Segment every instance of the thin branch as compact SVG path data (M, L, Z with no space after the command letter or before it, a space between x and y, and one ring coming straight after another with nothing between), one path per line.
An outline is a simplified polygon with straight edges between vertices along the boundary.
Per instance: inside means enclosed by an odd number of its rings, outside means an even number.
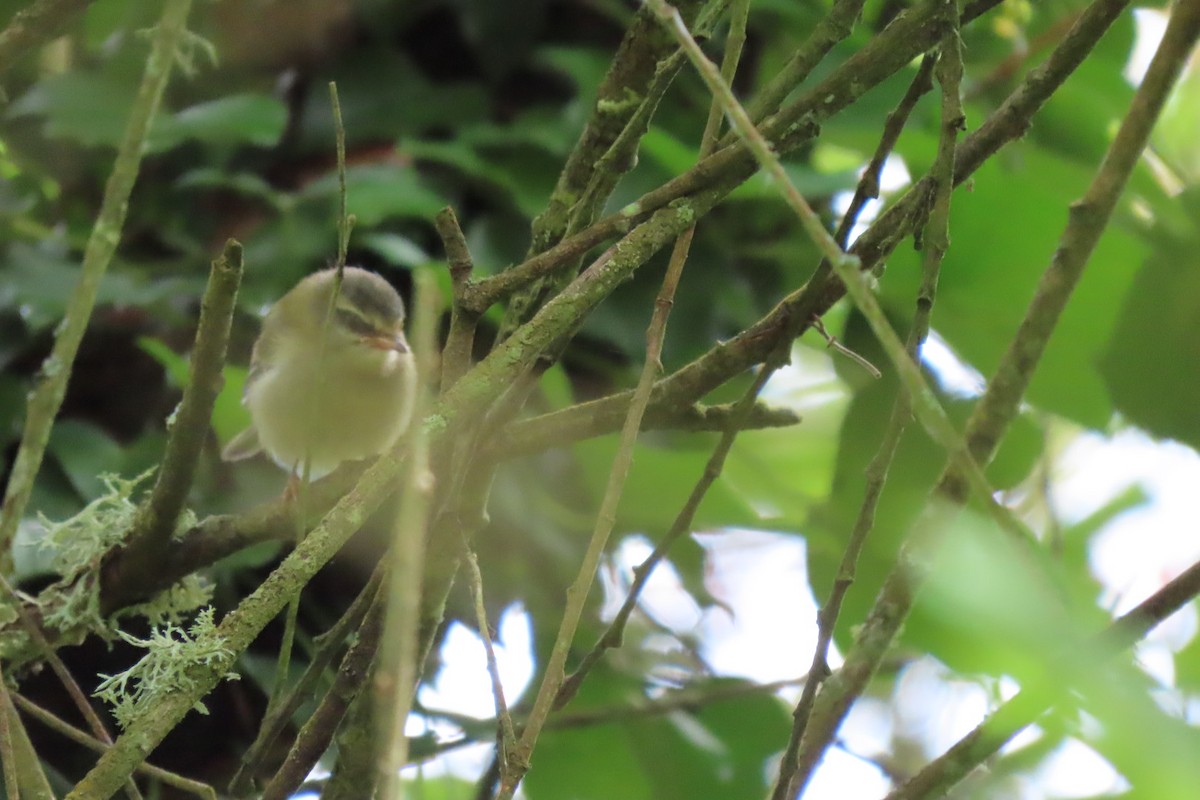
M637 113L661 62L669 56L673 46L670 37L664 35L649 12L642 7L634 17L598 89L591 114L563 168L545 211L533 221L530 256L546 251L558 243L566 229L570 211L592 180L597 163L628 126L629 120ZM701 4L698 0L687 0L687 7L693 15Z
M169 426L169 435L156 482L147 500L141 505L131 527L121 560L121 567L125 574L156 571L165 551L169 548L194 477L195 469L208 433L213 406L224 382L222 373L242 270L242 245L229 238L220 257L213 261L202 304L195 341L189 364L189 373L182 400Z
M681 711L693 711L711 705L744 697L771 693L803 683L804 678L794 678L759 684L744 682L702 690L691 687L680 689L655 700L620 706L605 706L574 712L553 715L545 725L545 730L560 730L581 729L619 723L624 723L666 715ZM464 736L453 740L442 742L423 751L410 763L418 763L479 742L474 736ZM445 720L454 724L475 727L479 726L478 720L438 711L426 711L425 716Z
M883 169L920 98L931 89L933 70L937 58L927 53L922 59L921 64L901 100L885 119L881 138L856 187L854 194L834 236L843 248L847 246L851 232L868 201L880 197L880 181Z
M562 708L576 693L584 678L606 649L619 646L626 622L649 576L676 539L690 531L696 510L708 489L719 475L737 432L744 429L744 425L731 425L724 433L702 476L666 536L653 553L635 572L635 582L609 630L570 676L566 677L555 690L551 708ZM633 444L644 420L655 378L661 371L661 358L668 318L696 229L693 224L676 241L646 335L647 347L646 360L624 424L620 446L624 448L624 463L614 463L613 476L617 476L618 465L623 471L615 482L611 477L609 487L619 498L632 458ZM745 40L749 2L738 0L731 10L730 30L720 72L723 81L730 83L736 72ZM704 158L715 149L722 118L721 105L713 99L701 138L699 157ZM734 419L741 423L755 406L757 397L773 370L763 370L735 409ZM616 508L614 499L612 510L614 518Z
M156 114L180 46L186 34L185 24L192 0L168 0L154 36L151 52L105 190L99 213L85 248L80 277L72 293L50 354L43 363L34 387L30 393L21 443L12 467L3 504L0 508L0 573L9 574L12 568L11 543L31 495L35 478L42 462L55 417L62 404L76 355L94 306L100 282L119 242L128 202L137 175L151 123Z
M545 672L521 738L510 758L500 758L500 798L511 797L529 767L530 758L545 720L558 701L565 676L565 664L592 583L615 523L621 495L632 463L634 448L655 380L661 369L661 356L669 317L695 229L693 223L680 233L670 259L646 334L646 358L623 425L617 450L589 544L575 580L567 590L565 608ZM726 50L723 68L730 81L740 58L748 12L748 2L737 2L732 15L730 45ZM701 139L700 158L714 149L720 121L720 107L714 101Z
M452 288L452 299L450 329L442 354L442 366L440 390L443 394L468 371L471 365L476 331L480 315L464 306L464 298L473 268L473 263L464 234L452 207L446 206L435 216L435 225L446 253Z
M1083 659L1069 654L1047 673L1054 676L1054 686L1026 687L991 713L983 722L941 755L887 796L887 800L916 800L941 796L987 759L995 755L1001 747L1069 692L1080 675L1097 667L1096 659L1113 656L1129 647L1200 594L1200 561L1173 579L1135 608L1118 619L1094 639L1093 647L1084 649L1092 658Z
M590 418L574 413L579 405L510 423L488 442L481 456L487 459L498 461L540 453L548 449L564 447L579 441L612 433L620 429L628 407L628 403L606 408L605 413ZM670 430L694 432L723 432L732 425L744 430L786 427L800 423L800 417L790 409L774 408L759 401L745 416L734 417L734 404L707 405L695 404L679 408L664 407L652 399L641 424L641 431Z
M1073 206L1059 246L1020 327L986 391L969 418L966 429L973 457L987 464L1015 411L1046 343L1090 255L1143 148L1160 110L1200 30L1200 2L1190 0L1177 5L1166 34L1117 134L1084 197ZM863 691L911 608L914 595L923 581L922 554L935 544L940 525L936 521L914 528L919 534L901 553L900 560L887 578L842 667L817 698L805 743L830 741L855 698ZM934 494L957 506L965 502L966 485L955 464L949 464ZM820 747L810 747L801 754L801 773L810 774L820 756ZM1080 24L1094 11L1092 7L1081 17ZM935 515L937 503L927 506Z
M17 759L13 736L10 729L13 720L8 711L12 701L7 682L4 678L0 665L0 766L3 772L3 785L5 792L5 797L11 800L20 800L21 789L17 771Z
M620 608L607 628L590 651L583 657L574 672L564 680L554 699L554 709L562 708L575 696L583 680L607 650L621 646L626 625L652 572L681 537L691 532L695 515L708 491L720 475L727 457L742 427L732 423L725 431L710 457L701 476L693 487L687 500L676 516L666 534L646 559L634 569L634 579ZM754 407L756 399L770 377L783 362L783 355L763 368L731 412L731 423Z
M616 708L603 707L574 713L557 715L547 724L547 728L556 730L575 729L655 717L683 710L694 710L708 705L749 696L772 693L801 683L803 678L793 678L763 684L741 683L701 692L685 690L678 691L657 700Z
M256 773L267 750L290 722L297 709L310 698L322 675L340 649L344 647L348 636L359 629L368 610L377 597L385 573L382 562L350 606L330 629L314 639L315 651L302 676L283 698L264 716L255 740L242 754L240 766L229 784L230 792L239 796L248 792L253 777Z
M95 752L103 753L112 743L103 741L76 727L21 695L12 695L13 702L19 709L49 728L74 742ZM212 787L204 783L186 778L178 774L147 763L142 763L137 767L137 772L200 797L210 800L217 800L217 793Z
M108 746L113 742L108 731L70 672L49 643L38 621L26 606L25 601L4 577L0 575L0 587L11 600L9 607L15 610L22 627L32 640L42 660L49 664L75 706L88 725L96 739ZM132 779L125 787L127 795L133 800L140 800L141 795ZM0 736L0 741L4 740L6 736Z
M705 55L690 33L676 9L663 0L648 0L647 4L655 13L683 48L726 115L730 118L734 128L762 169L776 181L786 178L786 173L772 151L772 146L755 126L716 67ZM803 227L826 258L853 267L858 267L858 260L847 255L824 227L819 217L798 193L794 193L787 200L800 218Z
M291 796L299 787L328 747L338 726L351 702L360 691L371 691L366 684L372 662L378 650L384 627L384 604L382 596L376 596L358 630L356 639L343 657L333 684L323 697L314 712L305 722L292 745L285 760L261 794L262 800L283 800Z
M430 467L430 436L425 424L412 424L406 435L408 456L402 478L398 513L390 544L390 577L387 596L386 631L376 685L376 700L382 712L372 721L385 733L381 751L382 797L386 800L404 796L400 784L400 769L407 761L408 742L405 729L423 662L420 641L421 609L426 544L435 487ZM441 303L433 276L428 270L416 272L413 351L417 366L415 379L418 387L413 416L414 420L424 420L432 402L426 387L433 386L437 347L437 327Z
M761 122L765 116L775 112L790 92L808 78L812 71L835 46L849 36L860 17L865 0L836 0L828 13L818 22L809 35L784 66L756 96L749 110L751 118L756 122Z
M0 740L6 745L5 762L5 784L16 789L16 795L28 800L55 800L55 795L51 788L39 754L33 745L25 726L21 720L14 704L14 695L0 677L0 711L7 728ZM114 786L113 793L119 788ZM10 770L12 775L10 784Z
M501 776L509 774L509 755L517 743L517 737L508 705L504 693L485 605L482 577L477 558L466 539L462 543L464 560L467 566L467 575L474 607L477 628L484 645L488 671L491 682L496 715L498 721L497 752L496 757Z
M1195 42L1200 6L1196 0L1183 0L1175 5L1164 37L1120 127L1084 197L1070 206L1068 224L1016 335L1002 359L986 391L971 416L966 434L970 449L980 459L989 461L1016 412L1034 371L1063 310L1109 220L1131 172L1145 149L1149 136Z
M328 85L335 138L335 150L339 192L339 207L335 225L338 236L338 247L332 289L322 321L315 365L316 384L307 400L307 427L316 427L321 419L320 399L325 395L324 388L328 378L326 370L329 338L343 282L350 237L355 220L347 211L345 132L336 82L331 81ZM299 613L300 599L299 590L288 602L267 709L269 714L282 699L290 672L290 664ZM297 543L307 534L304 521L307 516L311 482L311 459L312 441L306 445L301 465L289 465L289 489L295 486L296 504L301 512L295 517L294 536ZM297 484L296 466L300 467Z
M907 356L905 348L888 321L866 279L861 273L859 259L844 252L791 182L781 163L762 133L755 127L730 90L665 0L647 0L670 26L733 122L735 129L751 151L832 267L870 324L896 369L913 406L917 418L937 443L949 453L956 467L966 479L975 495L985 503L989 512L1002 528L1020 536L1024 535L1023 529L992 500L993 493L979 465L973 460L958 433L925 380L918 366Z
M811 327L826 341L827 348L855 363L872 377L878 379L882 377L882 372L865 357L839 342L837 337L828 332L820 318L814 318L811 323Z
M783 756L773 799L781 800L794 797L807 778L800 770L800 752L818 689L830 673L827 657L843 601L855 579L857 562L874 524L876 510L894 457L912 416L909 394L901 390L896 396L885 433L877 452L867 467L864 497L828 599L818 613L818 637L806 683L793 715L793 729ZM935 64L942 91L940 134L937 154L930 175L936 181L923 256L922 282L919 288L914 317L906 342L907 356L914 363L918 363L920 351L927 337L940 269L949 243L949 215L953 184L955 155L959 134L964 127L961 88L963 68L957 4L950 2L945 7L950 23L938 58L927 56L921 68ZM909 99L918 83L914 81L905 99Z
M340 101L336 81L330 81L328 85L335 132L335 141L339 195L339 210L337 220L338 246L336 266L339 278L346 264L351 233L356 221L354 216L349 214L347 210L348 196L346 178L346 155L345 132L342 119Z

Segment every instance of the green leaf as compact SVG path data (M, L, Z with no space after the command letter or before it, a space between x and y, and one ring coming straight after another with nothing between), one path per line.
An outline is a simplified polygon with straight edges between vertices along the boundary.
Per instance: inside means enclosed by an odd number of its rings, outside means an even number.
M527 218L536 215L545 203L545 198L553 183L553 173L549 170L531 169L532 153L523 158L519 149L496 152L485 152L462 139L450 141L409 141L404 148L413 158L441 163L454 167L466 175L502 192ZM537 159L541 167L549 166L544 154L539 153ZM543 174L545 179L538 180Z
M1014 676L1022 682L1052 680L1055 659L1079 655L1086 649L1086 634L1102 627L1106 616L1090 604L1076 610L1064 602L1072 593L1063 588L1063 578L1049 560L1023 542L1018 542L979 515L969 511L957 513L945 523L950 527L942 535L930 576L917 599L903 637L959 671Z
M533 767L523 785L531 800L571 797L580 800L696 800L734 800L763 796L768 789L766 761L785 742L789 726L786 706L771 694L747 694L716 700L698 700L687 708L667 714L647 716L621 714L622 707L646 704L646 697L631 683L600 667L591 674L567 713L612 710L612 721L545 731L540 738ZM688 694L703 698L705 694L718 695L746 685L744 681L721 679L694 682L686 688Z
M85 500L90 500L104 493L106 488L100 475L119 473L122 456L120 445L98 426L76 419L65 419L58 422L53 428L47 449L55 458L80 496Z
M1189 242L1166 243L1142 266L1126 299L1118 321L1109 338L1101 363L1105 383L1119 409L1130 421L1157 436L1175 439L1200 448L1200 342L1196 335L1200 314L1200 258L1196 245L1198 237Z
M387 163L350 166L346 172L347 212L356 216L358 227L373 227L390 218L401 217L431 217L447 204L445 199L425 187L413 167ZM307 200L336 201L339 191L337 174L329 173L306 187L299 196Z
M957 353L986 376L992 374L1026 310L1039 279L1050 262L1067 219L1067 206L1083 192L1089 179L1089 171L1058 159L1035 147L1021 146L1005 164L990 162L977 172L970 191L956 191L951 209L952 241L942 268L932 324ZM1093 428L1103 428L1111 418L1112 410L1097 364L1145 245L1116 227L1103 235L1034 375L1027 397L1029 402ZM897 315L910 316L920 276L920 254L903 245L890 259L881 286L884 301Z
M148 148L151 152L166 151L188 140L215 145L238 145L245 144L264 148L274 146L283 132L287 119L287 111L280 99L260 94L234 94L186 108L172 115L160 117L149 137Z
M373 251L388 263L395 266L401 266L412 269L428 263L431 259L424 249L411 239L407 237L392 233L369 233L357 238L357 244L366 249Z
M136 84L110 75L96 73L72 72L43 79L11 105L9 115L14 117L39 116L44 118L44 132L47 137L70 139L86 146L116 146L121 139L136 92Z
M226 442L249 425L250 417L241 400L248 369L227 364L223 369L223 379L222 388L214 404L212 423L221 444ZM172 385L182 389L189 383L189 359L177 353L160 340L144 337L138 340L139 347L150 355L166 369Z
M174 184L181 189L221 189L264 201L277 210L285 210L291 200L288 195L271 186L265 179L257 175L246 173L229 173L213 167L203 167L183 173Z
M646 435L635 448L634 459L622 496L617 524L619 532L647 532L657 536L670 524L670 514L664 514L664 506L677 509L685 502L695 482L701 475L716 437L711 435L689 435L678 439L673 447L662 446L668 437ZM710 489L696 514L695 527L701 529L726 525L756 527L764 521L750 503L724 481L718 481ZM603 495L617 447L617 437L610 436L576 444L574 450L586 484L597 503Z

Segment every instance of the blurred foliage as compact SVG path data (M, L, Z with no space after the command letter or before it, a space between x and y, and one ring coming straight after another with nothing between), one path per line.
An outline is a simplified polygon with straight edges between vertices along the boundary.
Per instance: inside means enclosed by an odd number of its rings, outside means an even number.
M619 0L409 0L226 0L196 5L191 27L215 47L216 63L199 47L190 73L173 81L151 139L118 254L105 280L34 495L33 508L60 520L100 494L102 473L140 474L160 457L166 418L177 399L209 261L230 235L245 243L246 267L230 367L190 505L201 515L243 508L283 486L273 467L219 463L216 446L246 424L238 399L258 314L302 276L329 263L335 249L336 182L328 82L337 81L347 136L349 209L357 218L349 255L407 291L412 268L437 262L441 249L430 219L444 205L458 210L479 275L495 273L523 258L531 219L542 210L634 7ZM1200 71L1190 73L1156 133L1154 160L1143 162L1054 337L1019 417L988 472L997 489L1021 496L1046 458L1044 426L1107 429L1118 418L1160 436L1200 445L1200 245L1199 177ZM159 3L98 0L68 33L7 72L0 115L0 441L8 470L23 420L23 400L61 319L147 51L141 30L154 23ZM939 286L933 326L962 362L987 376L1003 354L1062 232L1069 203L1081 194L1133 92L1123 74L1134 42L1134 16L1126 14L1019 141L1009 145L954 196L951 245ZM833 368L812 333L796 347L798 387L778 393L805 416L798 427L743 434L696 518L696 529L755 528L806 537L810 583L819 602L828 595L896 389L892 378L872 382L846 361ZM1093 522L1066 528L1063 555L1020 586L1009 576L1029 574L969 517L903 636L903 653L929 653L962 674L1044 679L1045 653L1075 643L1104 622L1086 554L1106 521L1139 499L1124 496ZM765 694L607 724L547 731L524 790L530 798L760 797L788 728L787 705ZM616 449L607 436L515 461L498 475L479 548L492 620L515 601L530 613L539 664L546 654ZM702 221L674 310L663 366L673 370L754 322L811 273L817 253L766 181L756 176ZM644 357L644 333L661 273L662 256L598 308L534 397L533 411L551 410L630 386ZM1077 731L1136 784L1194 788L1194 731L1156 706L1126 664L1119 692L1084 691L1102 731ZM966 31L968 129L991 112L1085 3L1009 1ZM904 439L836 634L847 646L943 464L939 451L914 424ZM820 141L786 165L797 185L831 222L914 70L908 68L827 123ZM660 433L643 436L619 513L617 533L660 538L705 466L715 435ZM610 207L619 208L692 166L709 97L687 68L667 95ZM593 673L571 711L635 704L678 685L701 689L725 685L692 661L687 630L669 645ZM192 720L157 752L163 764L219 783L250 738L262 699L248 682L224 687L209 704L223 733L199 747ZM762 0L752 5L749 45L735 87L747 98L780 67L830 5L827 0ZM302 614L302 639L322 630L359 587L378 541L361 541L317 579ZM911 316L922 256L905 245L888 262L879 295L900 331ZM929 166L935 150L939 110L933 94L921 101L892 161L915 177ZM224 611L258 583L276 548L240 555L217 568L217 602ZM684 587L706 608L714 603L704 550L687 539L670 556ZM859 28L816 71L820 77L852 53L904 3L870 0ZM837 308L826 321L845 343L881 367L887 362L859 316ZM1200 648L1194 639L1176 658L1178 684L1194 698L1200 679ZM426 779L422 797L474 797L462 780ZM965 421L974 399L943 385L943 397L955 422ZM603 628L595 613L582 624L577 641L589 646ZM693 664L672 682L654 678L654 666ZM464 592L452 596L450 614L473 625ZM57 766L69 775L86 767L88 758L72 751ZM708 398L727 402L744 390L745 376ZM655 628L624 644L635 650L663 632ZM1136 740L1150 725L1157 733L1152 753ZM0 22L25 3L0 0ZM1069 614L1044 613L1064 596ZM36 582L43 564L20 576Z

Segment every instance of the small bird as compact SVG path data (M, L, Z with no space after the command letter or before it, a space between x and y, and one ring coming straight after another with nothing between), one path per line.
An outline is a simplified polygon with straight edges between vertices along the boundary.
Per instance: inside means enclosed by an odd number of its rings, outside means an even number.
M229 441L221 453L226 461L242 460L264 451L294 478L303 475L306 459L311 480L332 472L341 462L369 458L389 449L409 426L417 388L415 362L404 335L405 304L394 288L378 275L356 267L346 267L335 305L329 308L337 271L331 268L305 277L270 309L254 347L242 398L251 415L252 425Z

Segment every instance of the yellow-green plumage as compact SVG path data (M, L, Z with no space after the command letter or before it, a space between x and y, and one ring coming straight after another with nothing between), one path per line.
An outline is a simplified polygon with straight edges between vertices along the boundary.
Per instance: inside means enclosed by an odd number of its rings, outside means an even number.
M333 314L328 314L334 283L333 269L308 276L276 303L267 316L254 350L243 399L251 414L253 426L229 442L222 454L228 460L242 459L263 450L283 468L301 475L306 456L309 460L309 475L315 479L333 470L341 462L375 456L392 446L406 429L411 415L415 390L415 367L403 335L404 310L401 298L383 278L359 268L347 267Z

